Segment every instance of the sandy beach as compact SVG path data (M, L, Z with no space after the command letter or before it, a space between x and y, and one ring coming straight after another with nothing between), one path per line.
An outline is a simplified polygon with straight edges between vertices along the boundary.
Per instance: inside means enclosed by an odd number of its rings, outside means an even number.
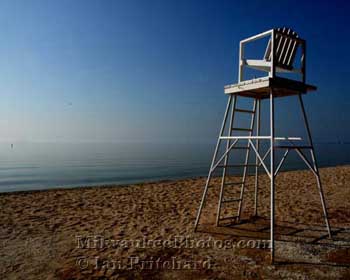
M213 180L215 187L210 190L209 196L197 233L193 231L194 220L206 178L200 178L139 184L124 186L109 186L0 194L0 279L282 279L350 279L350 166L339 166L320 169L334 238L333 242L328 238L324 223L319 195L313 174L308 171L297 171L283 172L277 177L276 198L277 246L276 256L277 264L271 266L267 240L269 236L269 189L268 178L262 174L258 217L253 217L253 178L248 178L241 224L215 227L215 219L219 187L219 177ZM233 209L227 208L222 214L229 215Z

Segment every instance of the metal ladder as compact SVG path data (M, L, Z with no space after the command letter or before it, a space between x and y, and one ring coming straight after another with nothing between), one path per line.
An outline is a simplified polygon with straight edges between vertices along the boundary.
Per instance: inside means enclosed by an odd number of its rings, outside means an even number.
M238 222L240 219L246 182L248 167L257 167L257 165L249 164L250 146L248 141L246 146L233 147L232 150L239 149L246 149L244 165L229 165L228 161L230 153L225 156L224 163L221 167L223 168L223 172L220 190L216 222L217 226L219 226L220 221L230 220L234 219ZM252 136L253 131L256 112L257 101L258 100L254 99L253 108L252 110L240 109L236 107L237 101L237 97L236 95L234 102L232 110L229 131L231 137L235 132L248 132L248 136ZM239 182L226 182L227 172L229 168L243 168L242 180ZM246 114L250 115L250 124L249 128L235 127L234 122L235 113ZM238 208L236 216L232 216L221 218L221 211L223 204L231 204L234 203L238 203ZM225 192L226 188L239 187L240 186L240 197L226 197ZM226 151L229 147L231 140L227 140Z
M222 168L222 177L217 211L216 222L217 226L219 226L221 221L226 221L226 220L239 222L241 215L246 182L248 167L255 167L255 192L257 192L257 177L259 165L258 163L258 159L256 158L255 164L249 164L249 157L251 148L249 142L244 146L235 146L234 142L238 142L230 139L226 140L226 151L223 160L223 164L215 165L216 158L221 141L225 140L223 133L225 129L226 122L230 109L231 111L227 137L228 136L239 136L238 133L245 132L249 134L243 136L252 136L253 132L256 115L260 118L260 100L254 98L252 110L237 108L237 100L238 96L230 96L221 130L208 176L206 185L204 190L200 207L196 220L195 228L197 228L203 206L205 202L208 188L213 187L209 185L212 176L216 169L217 168ZM242 150L246 150L244 164L229 164L229 155L236 150ZM243 168L242 179L238 182L227 182L228 172L229 168ZM250 124L248 128L234 126L235 115L237 113L250 116ZM236 216L221 217L222 207L231 204L238 204ZM229 189L240 187L239 197L228 197ZM255 215L256 213L257 201L255 201ZM257 133L259 133L259 125L257 125ZM257 139L257 149L259 144ZM234 103L231 105L232 98ZM245 98L241 96L240 98Z

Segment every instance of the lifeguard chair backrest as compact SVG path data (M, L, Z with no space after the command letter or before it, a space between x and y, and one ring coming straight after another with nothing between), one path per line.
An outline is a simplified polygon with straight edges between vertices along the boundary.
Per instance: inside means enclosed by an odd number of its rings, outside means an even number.
M293 68L294 59L297 51L298 44L296 40L292 40L298 38L298 34L289 28L278 28L274 30L287 36L282 36L277 33L275 38L276 50L276 54L274 62L276 66L290 70ZM271 39L270 39L267 46L264 57L265 61L271 61L271 54L272 56L271 47Z

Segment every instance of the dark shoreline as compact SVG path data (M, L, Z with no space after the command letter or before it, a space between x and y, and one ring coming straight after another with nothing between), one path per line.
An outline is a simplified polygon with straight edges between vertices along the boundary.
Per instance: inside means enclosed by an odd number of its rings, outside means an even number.
M169 183L174 183L184 181L193 180L197 180L206 178L206 175L199 175L201 176L183 177L166 179L154 180L148 180L140 181L133 183L125 183L117 184L119 183L104 184L82 185L83 186L75 185L77 186L57 187L49 188L45 189L29 190L20 190L5 192L0 192L0 196L9 195L14 194L14 195L38 193L55 191L78 190L90 189L105 188L116 188L114 187L122 188L136 186L141 186L145 184ZM293 168L285 170L281 170L280 173L291 172L295 172L309 170L306 166L304 169L298 168ZM333 168L350 166L350 164L338 164L340 165L320 166L319 169L328 168ZM213 176L213 178L217 178L221 176L218 175L217 176ZM232 175L232 177L236 177L239 175Z

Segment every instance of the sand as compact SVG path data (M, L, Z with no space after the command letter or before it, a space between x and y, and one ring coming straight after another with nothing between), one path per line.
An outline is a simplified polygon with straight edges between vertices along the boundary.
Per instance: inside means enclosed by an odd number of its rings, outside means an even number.
M214 187L210 191L198 231L194 234L193 227L195 217L206 178L199 178L171 181L164 181L124 186L109 186L0 194L0 279L282 279L350 279L350 165L320 169L330 220L334 233L334 240L327 239L319 196L313 175L308 171L297 171L283 172L277 177L276 198L276 221L277 225L276 264L270 265L267 240L269 235L269 184L266 176L262 176L259 194L259 206L258 217L253 217L253 189L251 185L247 185L241 223L237 225L227 224L216 228L215 219L218 194L219 178L214 178ZM233 209L228 208L223 211L223 215L229 215ZM248 183L252 183L254 178L248 178Z

